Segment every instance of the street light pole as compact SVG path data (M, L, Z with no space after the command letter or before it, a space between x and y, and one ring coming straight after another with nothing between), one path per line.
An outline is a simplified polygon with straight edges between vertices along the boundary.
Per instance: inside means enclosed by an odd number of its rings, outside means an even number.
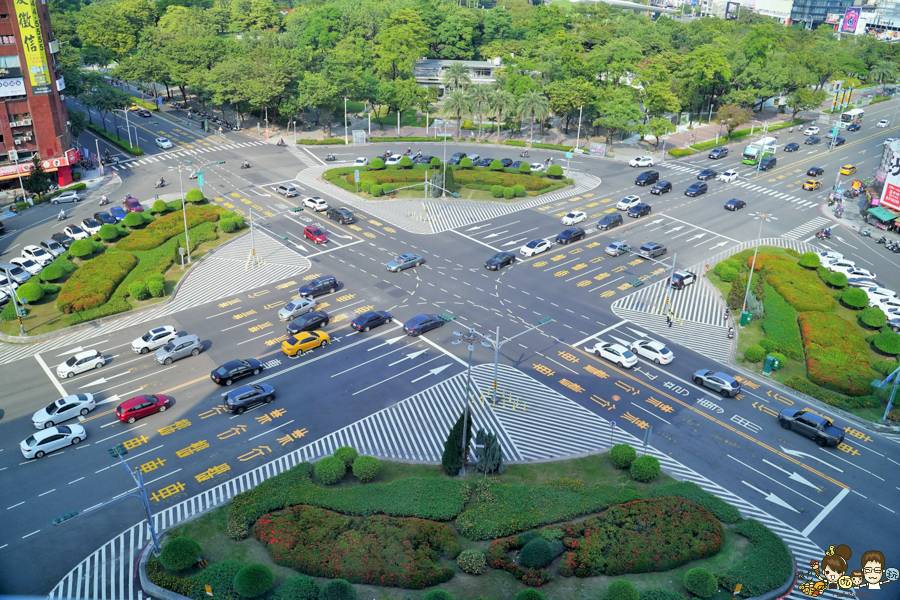
M344 135L345 147L348 143L347 126L347 98L345 95L344 100L344 122L345 130Z
M25 336L26 334L22 320L20 315L16 297L16 291L13 286L13 282L9 270L5 268L5 273L7 284L13 304L14 308L20 327L20 336Z
M185 238L185 243L187 255L187 260L188 264L192 263L187 221L186 214L186 206L185 195L183 187L183 180L182 173L187 167L180 165L177 167L169 167L170 170L177 170L179 173L179 182L182 199L182 208L184 220ZM184 160L185 163L190 164L194 164L189 160Z
M577 133L575 149L579 148L580 140L580 132L582 120L583 109L583 105L582 105L579 110L579 116Z
M758 233L757 240L751 265L751 272L748 278L748 283L742 307L742 313L746 311L747 301L748 298L753 275L755 270L755 263L758 251L758 248L760 243L761 231L763 223L769 220L775 220L777 219L770 214L757 212L753 215L754 219L760 220L760 225Z

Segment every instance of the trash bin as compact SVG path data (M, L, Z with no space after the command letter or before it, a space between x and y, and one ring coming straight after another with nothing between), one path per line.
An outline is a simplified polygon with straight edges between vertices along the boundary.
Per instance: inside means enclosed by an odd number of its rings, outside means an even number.
M772 370L776 371L780 369L780 362L781 361L776 358L772 357L773 362L772 365Z
M775 360L773 356L767 356L765 359L763 374L767 374L771 373L772 367Z
M743 327L747 325L751 322L752 314L748 311L744 311L741 313L740 326L742 326Z

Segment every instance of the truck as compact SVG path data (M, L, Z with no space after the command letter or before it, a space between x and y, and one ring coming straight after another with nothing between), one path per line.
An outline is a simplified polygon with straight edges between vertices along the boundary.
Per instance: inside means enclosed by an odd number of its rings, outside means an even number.
M754 165L759 163L761 159L771 155L775 153L777 146L777 138L773 137L766 137L761 140L746 147L742 154L742 163Z

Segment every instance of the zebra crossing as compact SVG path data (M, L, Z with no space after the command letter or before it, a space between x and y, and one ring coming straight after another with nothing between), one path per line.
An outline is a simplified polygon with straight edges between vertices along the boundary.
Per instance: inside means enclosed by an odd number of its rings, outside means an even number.
M340 446L349 445L363 453L391 459L439 462L446 433L460 415L466 372L461 373L399 403L261 466L154 514L156 530L162 532L225 503L238 494L302 462L328 455ZM473 430L484 427L499 435L506 462L552 458L606 450L612 444L623 443L641 449L642 441L513 367L501 367L499 378L503 406L481 400L482 391L491 389L493 378L492 365L478 365L471 370L476 392L470 402ZM144 595L132 582L133 569L149 542L144 523L137 523L102 546L77 565L53 589L47 597L54 599L116 598L120 600L144 599ZM823 551L800 532L652 446L647 446L647 453L657 458L665 472L681 481L690 481L737 507L744 518L756 518L782 537L799 565L823 556ZM804 597L795 590L788 597L799 600Z
M782 237L790 239L796 240L814 233L832 225L832 221L823 217L817 217L806 223L800 225L782 234Z
M138 166L144 166L162 162L172 159L179 159L193 157L212 152L223 150L243 148L266 145L266 142L258 141L253 142L239 143L235 143L205 147L179 149L152 155L146 155L141 158L106 166L115 170L124 170L131 169Z

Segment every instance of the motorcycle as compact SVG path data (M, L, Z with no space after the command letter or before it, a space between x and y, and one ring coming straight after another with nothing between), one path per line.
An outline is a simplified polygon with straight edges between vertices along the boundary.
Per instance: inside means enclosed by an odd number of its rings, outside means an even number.
M196 172L191 172L189 176L189 180L199 179L198 178L198 176Z
M410 156L412 153L411 149L407 149L403 154L403 156Z
M524 152L520 153L520 157L524 158L528 158L529 156L529 155L528 151L522 151Z
M860 235L864 237L868 237L871 236L871 231L867 229L860 231Z
M831 239L831 235L828 233L824 231L820 231L815 234L816 239Z
M839 218L841 218L843 214L843 207L839 206L834 210L834 215Z
M250 167L250 163L245 161L241 166L240 168L243 169L249 169Z
M276 145L279 146L283 147L287 145L286 144L282 138Z
M326 161L335 161L336 159L336 157L332 154L328 154L325 158Z
M165 186L167 184L162 180L156 181L155 188L161 188Z
M545 161L545 164L548 165L553 161L553 159L552 157L548 157Z
M728 339L733 339L734 337L734 329L733 327L729 327L728 332Z
M876 239L876 244L886 244L886 238L887 237L883 236L882 237L877 240Z
M67 216L65 212L59 212L57 220L59 221L63 221Z
M99 204L101 206L105 205L109 203L109 201L108 197L104 195L104 196L101 197Z

